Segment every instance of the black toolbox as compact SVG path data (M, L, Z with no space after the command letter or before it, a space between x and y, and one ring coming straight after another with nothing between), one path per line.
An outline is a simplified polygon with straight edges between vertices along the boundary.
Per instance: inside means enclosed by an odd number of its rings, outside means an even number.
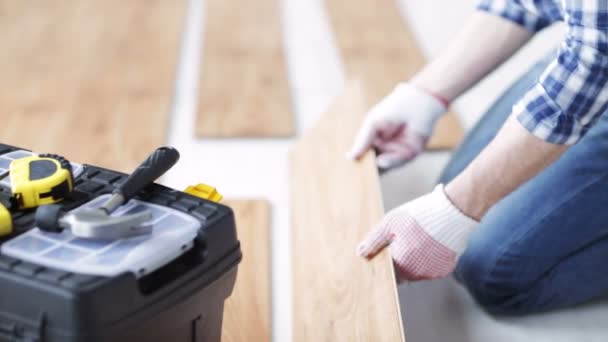
M187 213L201 221L201 228L192 249L161 268L139 279L129 272L115 277L104 277L76 274L40 266L0 254L0 341L37 341L60 342L81 341L93 342L104 341L120 342L149 341L220 341L224 302L233 290L241 254L232 210L225 206L153 183L136 198L169 207ZM71 197L62 203L67 210L75 208L97 196L110 192L126 178L126 174L84 164L84 170L75 180L75 187ZM34 227L34 210L12 212L14 227L13 235L0 239L0 244ZM11 146L0 144L0 155L21 149ZM5 203L10 196L9 190L1 188L0 200Z

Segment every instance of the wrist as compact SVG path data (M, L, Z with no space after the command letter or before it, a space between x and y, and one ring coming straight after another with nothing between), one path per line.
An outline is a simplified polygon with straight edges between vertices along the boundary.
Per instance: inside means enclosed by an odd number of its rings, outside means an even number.
M436 187L433 192L408 203L404 207L408 212L425 231L438 242L452 250L458 255L462 254L465 248L470 235L478 225L478 221L466 215L457 207L452 202L445 193L443 185L439 183Z
M446 109L450 106L450 100L449 100L445 97L441 95L437 92L435 92L425 87L412 83L412 85L427 93L427 94L431 96L441 103Z
M447 184L444 189L446 195L454 205L457 208L466 215L478 221L479 221L490 208L491 204L484 200L484 196L481 195L486 192L480 190L475 195L471 195L470 186L463 186L461 183L465 181L462 177L457 177L455 180Z
M397 85L392 93L398 98L401 99L403 108L406 108L404 120L407 122L408 128L421 135L426 137L430 136L434 127L435 123L447 110L447 106L440 100L425 90L410 83L406 82Z
M446 108L450 106L451 103L454 99L446 94L436 87L436 84L434 83L425 82L425 80L419 77L415 77L408 81L408 82L414 86L414 87L418 88L423 91L432 96L442 103Z

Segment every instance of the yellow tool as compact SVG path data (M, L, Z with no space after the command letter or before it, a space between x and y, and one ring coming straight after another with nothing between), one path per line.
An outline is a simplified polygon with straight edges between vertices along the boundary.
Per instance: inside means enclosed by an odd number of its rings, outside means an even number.
M64 199L73 190L73 179L71 165L66 159L60 156L51 154L42 154L44 155L32 156L23 158L12 161L10 165L9 171L11 179L11 189L13 198L19 208L33 208L42 205L55 203Z
M0 204L0 237L3 236L8 235L12 233L12 219L11 214L7 208L4 205Z
M200 184L188 186L184 191L184 192L200 198L206 199L215 202L220 202L223 197L216 189L216 188L209 185L202 183L198 183Z

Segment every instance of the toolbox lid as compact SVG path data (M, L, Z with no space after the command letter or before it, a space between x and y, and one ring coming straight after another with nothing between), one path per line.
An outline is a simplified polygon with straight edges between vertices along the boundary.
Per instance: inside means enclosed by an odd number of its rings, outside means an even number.
M115 276L122 273L131 272L138 278L154 271L180 256L192 247L201 225L197 219L171 208L133 199L115 211L112 216L131 214L148 209L152 212L152 233L138 237L110 240L83 239L75 236L68 230L58 233L45 232L35 228L3 244L0 250L3 254L36 264L75 273L103 276ZM103 195L73 210L77 211L86 208L99 208L111 195Z

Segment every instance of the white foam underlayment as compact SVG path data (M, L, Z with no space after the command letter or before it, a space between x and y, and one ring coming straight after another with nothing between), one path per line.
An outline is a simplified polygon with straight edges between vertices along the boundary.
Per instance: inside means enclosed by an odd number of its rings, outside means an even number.
M215 186L228 198L266 198L272 205L272 283L273 341L290 341L292 337L291 310L291 275L289 227L288 150L294 139L199 139L194 136L195 113L197 108L198 86L205 14L205 0L189 0L189 4L180 60L168 142L180 150L182 157L179 163L163 180L165 184L180 189L194 182L201 181ZM603 341L608 334L608 328L603 323L608 317L608 311L601 305L520 319L498 320L487 315L477 308L465 292L450 280L400 286L400 293L408 342L464 341L487 341L490 337L495 341L570 341L574 340ZM322 0L282 0L282 8L285 49L294 111L297 118L298 135L313 124L328 107L345 82L342 67L327 20ZM542 34L507 63L454 104L464 124L468 129L507 86L555 45L564 31L558 27ZM437 54L473 9L475 0L444 1L438 0L419 1L399 0L400 8L410 24L422 49L429 58ZM436 178L449 156L447 152L425 154L406 167L382 177L386 209L431 190ZM253 111L250 119L256 120Z

